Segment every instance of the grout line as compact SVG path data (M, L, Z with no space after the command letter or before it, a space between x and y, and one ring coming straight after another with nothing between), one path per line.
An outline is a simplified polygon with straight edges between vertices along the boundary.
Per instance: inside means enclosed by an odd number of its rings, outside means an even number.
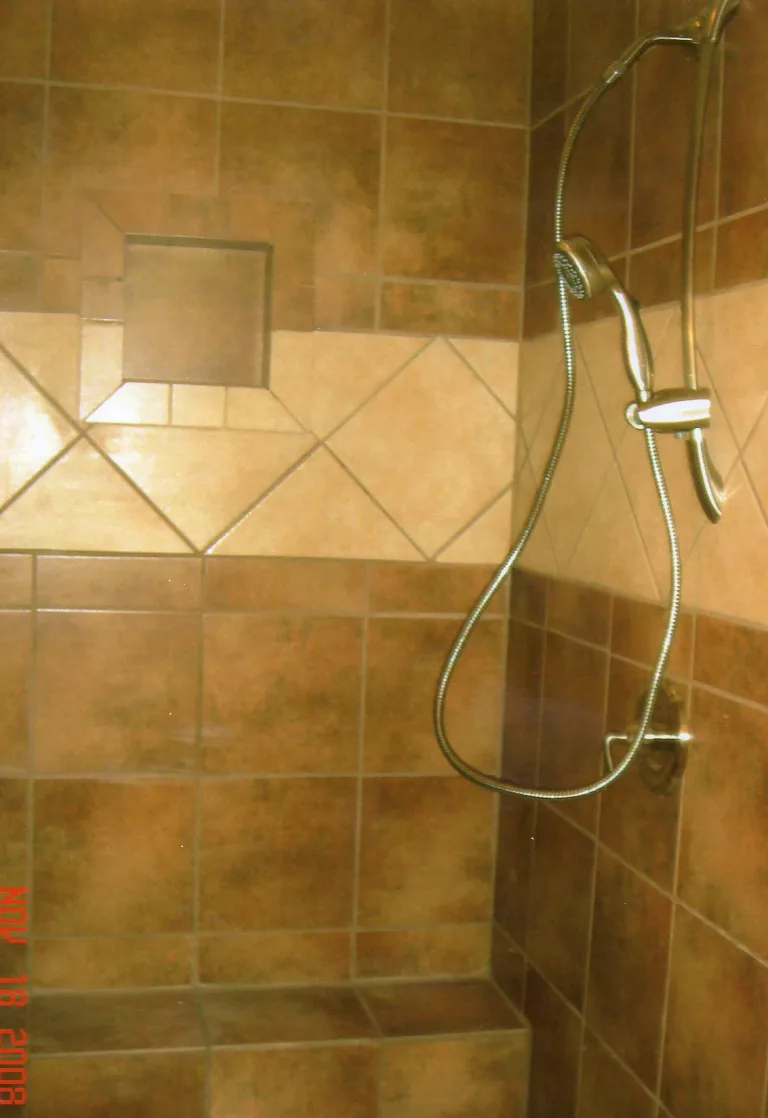
M214 156L214 178L213 191L215 196L219 197L220 187L221 140L222 107L224 64L224 41L226 10L226 0L220 0L219 12L218 33L217 67L215 85L216 108L215 115Z
M382 106L380 118L378 199L376 225L375 295L374 314L374 329L378 330L381 326L381 309L383 285L383 258L384 216L388 133L389 91L391 13L391 0L385 0L384 13L384 36L382 90Z
M475 526L487 512L508 495L512 496L513 484L508 484L487 503L465 524L446 540L433 555L432 559L439 562L441 556L455 543ZM490 582L490 576L487 581Z
M191 976L192 984L198 991L201 985L200 972L200 902L202 877L201 866L202 826L203 760L205 662L205 610L204 606L207 568L207 560L203 558L201 564L200 589L200 599L198 607L198 632L199 636L197 686L196 782L194 802L193 881L192 960ZM212 1055L206 1014L201 1011L200 1016L206 1044L205 1056L204 1103L205 1114L210 1118L212 1113Z
M35 850L34 846L35 818L34 783L36 735L35 730L35 713L37 706L37 666L38 662L37 587L38 582L37 559L32 559L32 578L30 608L30 657L29 686L27 708L28 725L27 772L26 788L27 800L27 827L26 846L28 862L27 869L27 977L31 988L33 981L32 965L34 961L34 954L31 948L32 934L35 918L34 905L35 895L34 884Z
M370 564L366 564L365 587L366 611L361 620L360 682L356 786L356 808L354 833L352 906L350 936L350 975L353 980L358 977L358 955L357 951L360 887L361 855L361 846L363 819L364 763L366 716L366 694L368 663L369 611L372 571Z

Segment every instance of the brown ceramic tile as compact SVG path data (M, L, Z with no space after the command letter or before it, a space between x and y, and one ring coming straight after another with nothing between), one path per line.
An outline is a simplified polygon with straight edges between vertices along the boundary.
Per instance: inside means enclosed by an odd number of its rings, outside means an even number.
M0 801L2 808L0 815L0 864L2 868L2 884L0 888L7 889L27 888L28 836L27 824L28 808L28 784L26 780L3 778L0 782Z
M445 773L448 767L435 742L432 709L436 681L458 627L456 621L437 619L373 618L368 624L364 746L364 765L367 772L398 772ZM471 758L472 763L487 770L498 765L502 671L502 623L489 621L480 623L470 639L462 663L458 666L446 704L446 724L449 735Z
M681 241L678 239L632 254L629 263L629 289L643 308L679 300L681 291ZM715 229L700 230L696 239L696 258L695 289L698 293L709 291L712 285L712 270L715 241Z
M679 233L684 191L685 164L696 73L696 58L677 51L655 51L648 55L637 77L632 230L632 245L638 247ZM716 152L718 121L716 112L709 112L707 120L699 204L698 221L708 221L714 217ZM660 179L658 169L664 166L664 174Z
M222 107L221 188L224 195L231 196L246 192L264 193L315 202L317 265L320 271L358 274L373 271L375 262L374 244L379 172L379 121L376 116L306 109L229 103Z
M0 207L0 249L33 249L39 247L40 227L40 193L42 182L43 112L44 90L39 86L5 83L0 88Z
M0 680L0 767L7 769L26 769L28 761L29 741L29 696L31 665L32 633L29 612L0 612L0 657L3 665Z
M293 1118L300 1114L343 1114L347 1118L377 1118L378 1051L372 1044L350 1044L339 1047L321 1047L260 1051L214 1052L212 1056L210 1118L248 1118L262 1112L270 1118Z
M358 923L362 926L422 926L432 923L476 922L489 918L492 882L491 834L493 806L488 794L452 777L408 777L404 778L369 778L364 781Z
M655 1118L655 1101L596 1038L587 1033L585 1041L576 1118L615 1118L618 1114L623 1118Z
M724 288L765 278L768 274L768 208L721 224L717 228L717 258L715 282L717 287Z
M327 983L347 980L350 975L350 935L344 932L280 932L273 933L201 936L199 943L199 970L201 982L216 984L260 984Z
M194 763L198 706L199 622L193 615L102 613L71 613L40 614L37 626L37 699L35 719L35 764L38 772L189 769Z
M198 560L178 557L170 559L97 556L39 556L37 572L37 601L40 608L50 607L76 609L130 609L151 610L193 609L200 603L200 564Z
M603 794L600 815L600 839L613 851L665 889L672 889L675 863L680 790L677 785L670 795L655 795L643 781L638 763L636 763ZM634 666L613 660L611 664L606 729L613 733L624 733L636 718L638 701L648 687L648 672ZM621 761L622 753L614 746L614 761Z
M3 608L12 607L18 608L31 604L32 596L32 556L5 554L0 557L0 604Z
M194 786L190 781L103 781L85 780L37 780L35 787L35 889L34 930L41 935L118 934L189 931L192 925L193 877L192 871Z
M542 576L517 567L511 575L509 612L510 618L539 625L545 625L547 617L547 601L550 581Z
M389 110L420 115L526 124L528 78L528 6L519 0L511 4L495 0L476 10L459 9L445 0L435 0L425 5L415 5L406 0L395 0L391 14L390 37Z
M490 982L479 980L438 983L405 983L361 987L362 996L383 1035L388 1038L433 1035L443 1033L461 1033L522 1028L522 1022Z
M33 1051L42 1054L109 1051L154 1048L194 1048L203 1046L203 1036L194 1000L190 996L174 991L92 994L38 995L32 1002L30 1034Z
M550 333L556 329L559 323L559 311L556 284L552 282L528 289L525 296L525 305L523 329L523 336L527 339Z
M45 257L42 267L42 310L47 313L79 313L81 308L81 281L80 260L63 257Z
M372 613L454 613L464 616L475 603L490 580L494 569L489 567L413 564L375 564L371 570L370 609ZM501 591L492 600L487 613L491 615L502 612Z
M768 824L768 807L764 793L768 772L765 744L768 727L768 713L695 689L691 719L695 732L695 751L686 780L681 841L679 894L687 903L757 953L768 958L768 896L764 887L768 871L768 853L762 837Z
M200 846L200 926L207 931L236 931L289 928L341 927L351 919L355 806L355 782L348 778L207 781L203 786Z
M101 278L85 279L82 284L82 301L81 305L83 318L96 321L121 321L125 318L124 297L124 286L122 280Z
M764 203L768 184L764 163L759 154L764 149L766 140L765 123L768 102L763 74L764 59L768 48L768 20L763 6L748 4L741 7L727 34L723 99L721 192L720 199L720 214L730 214Z
M528 921L528 905L536 822L536 807L533 801L504 796L500 804L499 815L495 887L495 920L523 949L526 944Z
M606 591L559 580L551 580L548 602L548 626L567 635L595 645L605 646L609 643L611 610L611 597Z
M508 641L503 738L502 773L505 778L530 786L534 785L537 779L542 708L542 689L544 670L545 633L540 629L511 620L508 629Z
M206 561L205 590L205 604L207 609L248 611L277 610L293 610L361 614L366 610L366 573L364 564L316 560L211 558Z
M426 1042L389 1044L384 1047L379 1115L383 1118L441 1118L446 1115L483 1115L487 1118L523 1118L525 1113L526 1079L528 1057L527 1036L522 1034L508 1037L476 1037Z
M535 965L574 1005L581 1007L586 971L595 849L593 841L549 809L540 806L538 813L530 898L529 928L527 944L529 957Z
M718 1118L725 1101L731 1118L755 1118L759 1113L764 1080L768 1005L768 970L683 909L678 909L675 927L661 1097L677 1118Z
M358 749L362 629L360 621L352 618L288 617L218 615L206 617L203 716L203 765L208 772L314 772L351 771L356 768Z
M525 968L525 956L517 945L499 925L495 924L492 931L491 960L491 972L494 980L502 991L516 1007L522 1010Z
M671 901L657 890L602 850L598 858L592 943L586 1015L589 1024L633 1070L651 1090L655 1090L662 1035L662 1023L671 917Z
M516 339L519 331L519 292L511 288L475 287L454 283L435 283L391 282L382 284L381 328L400 331L458 335L470 335L503 339Z
M375 1035L374 1028L356 993L350 990L316 988L300 990L248 990L208 992L203 995L202 1004L208 1035L213 1046L277 1043L294 1043L366 1038Z
M526 987L525 1014L532 1027L532 1055L530 1073L528 1118L549 1118L573 1114L575 1109L580 1046L582 1029L581 1020L575 1012L541 977L536 970L529 967Z
M385 0L344 0L331 3L326 0L319 5L310 0L285 5L279 0L270 0L255 6L247 0L233 0L226 8L224 55L224 91L226 95L271 101L286 101L352 108L376 108L382 105L384 72ZM346 59L344 67L337 64L340 58Z
M554 279L552 260L554 240L554 228L553 209L556 182L562 146L565 138L565 121L563 112L558 114L530 133L529 193L527 227L527 258L525 276L528 285Z
M211 92L215 89L218 52L219 6L216 0L197 0L181 7L173 0L135 0L129 5L104 5L98 0L54 0L51 75L54 79L92 84L147 86L159 89Z
M132 987L183 986L192 982L192 944L190 938L178 936L128 938L36 939L34 943L32 986L44 989L128 989Z
M206 1108L205 1085L205 1061L202 1053L159 1053L154 1054L48 1058L33 1062L29 1079L28 1106L29 1118L97 1118L107 1112L111 1118L136 1118L138 1114L165 1113L185 1114L185 1118L204 1118Z
M590 237L609 256L618 255L626 249L628 235L632 90L631 81L619 85L609 96L602 99L585 122L574 152L565 203L565 226L567 233L575 231ZM610 22L610 14L607 21L590 15L589 34L594 35L597 28ZM625 0L610 6L609 12L614 13L628 7ZM568 111L568 124L575 115L576 105ZM599 0L590 0L586 7L594 9ZM632 42L631 32L623 42ZM586 5L575 5L579 10ZM589 83L597 77L595 72Z
M357 974L364 978L384 978L398 976L415 978L443 975L472 975L481 973L487 965L489 956L488 927L484 924L468 924L434 928L362 932L357 935Z
M603 741L608 670L608 653L549 632L547 636L543 694L543 707L539 756L539 784L543 787L560 789L586 786L600 778L603 768ZM597 813L597 798L592 796L560 803L561 810L591 830L595 828Z
M768 706L768 632L738 623L701 614L696 618L696 630L693 675L695 680L752 701Z
M34 254L11 252L0 252L0 311L21 311L32 312L40 309L39 291L40 285L40 258Z
M562 105L566 98L566 79L568 63L568 37L569 5L568 0L544 0L533 5L533 26L531 67L530 120L534 125Z
M73 190L83 187L172 191L187 193L205 192L213 184L215 106L212 101L128 91L98 91L68 88L52 88L50 95L49 167L53 185Z
M611 643L612 654L652 666L656 661L667 618L667 607L618 596L614 598ZM671 678L685 681L690 678L693 640L693 617L689 614L681 613L675 638L672 645L666 673Z
M3 29L3 50L0 59L0 78L41 78L45 77L49 0L0 0L0 25Z
M622 54L635 35L635 0L620 0L606 7L601 0L582 0L571 6L569 23L570 43L568 74L568 96L574 96L582 92L594 83L605 69Z
M383 241L383 269L388 275L513 284L520 282L522 233L521 211L525 168L525 135L523 131L392 117L388 124ZM498 190L500 180L506 184L503 193Z
M315 327L319 329L332 330L368 330L374 328L376 313L376 280L370 276L346 276L322 275L315 278Z

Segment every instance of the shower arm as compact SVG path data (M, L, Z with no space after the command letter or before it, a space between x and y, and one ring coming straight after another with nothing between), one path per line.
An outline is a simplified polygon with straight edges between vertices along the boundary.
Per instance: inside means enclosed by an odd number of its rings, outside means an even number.
M687 159L683 221L681 315L683 374L686 389L693 393L698 392L695 310L695 244L703 139L711 77L716 51L725 28L738 10L741 0L716 0L678 28L649 34L637 40L604 73L592 92L591 105L595 104L606 90L619 81L648 50L659 45L678 44L695 48L699 52L694 108ZM715 524L720 520L725 496L724 482L712 460L703 428L699 426L684 433L692 477L698 498L709 520Z

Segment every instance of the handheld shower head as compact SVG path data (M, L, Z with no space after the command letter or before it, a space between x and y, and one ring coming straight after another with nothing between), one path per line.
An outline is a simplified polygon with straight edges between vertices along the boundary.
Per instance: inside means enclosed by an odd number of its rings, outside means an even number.
M586 237L578 235L557 243L554 258L555 269L563 279L569 292L579 300L590 299L608 290L613 298L620 314L626 371L634 388L639 402L644 403L651 397L653 385L653 363L649 342L641 319L639 305L625 289L602 251Z

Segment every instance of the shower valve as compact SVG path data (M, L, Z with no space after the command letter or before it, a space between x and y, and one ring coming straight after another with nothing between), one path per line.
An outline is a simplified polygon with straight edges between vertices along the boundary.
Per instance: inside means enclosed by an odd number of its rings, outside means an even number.
M633 402L626 408L625 415L628 423L637 430L649 429L655 432L683 435L689 432L710 425L712 404L710 391L703 389L664 389L656 392L644 403Z

